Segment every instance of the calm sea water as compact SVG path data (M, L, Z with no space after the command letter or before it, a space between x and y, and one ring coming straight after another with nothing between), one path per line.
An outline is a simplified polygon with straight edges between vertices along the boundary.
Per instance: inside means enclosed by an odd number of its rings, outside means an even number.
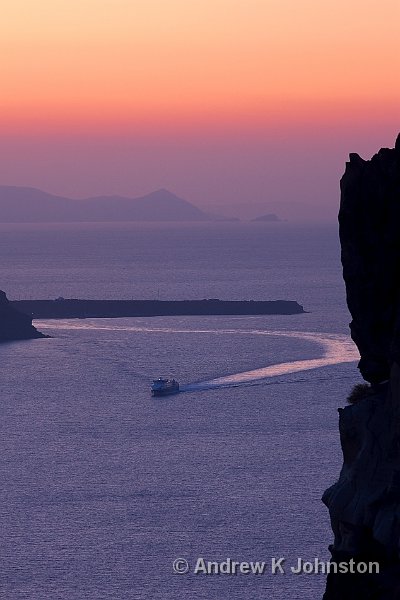
M241 575L194 575L193 567L199 556L206 560L269 561L285 555L288 567L298 560L327 559L331 536L327 511L319 499L324 489L336 479L341 464L336 408L344 404L346 393L358 379L355 351L347 336L348 313L345 306L336 227L296 228L287 223L267 224L220 223L195 225L0 225L1 285L11 298L156 298L287 299L299 301L309 313L303 315L248 317L186 317L51 321L36 324L53 338L0 346L1 410L0 598L15 599L161 599L314 600L323 596L323 575ZM149 396L150 379L161 374L177 376L185 392L169 398L154 399ZM185 575L173 574L172 561L179 557L186 558L193 569Z

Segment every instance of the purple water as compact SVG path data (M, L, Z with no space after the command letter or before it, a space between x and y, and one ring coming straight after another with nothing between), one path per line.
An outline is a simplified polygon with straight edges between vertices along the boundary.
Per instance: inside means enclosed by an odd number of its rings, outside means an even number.
M335 227L295 228L287 224L257 224L225 223L208 225L117 225L1 226L1 285L11 298L81 297L94 298L152 298L297 299L310 312L305 315L249 317L186 317L52 321L37 324L53 338L0 346L1 400L1 597L9 599L223 599L314 600L323 596L324 575L197 575L192 572L198 556L210 561L271 561L272 557L286 556L288 565L303 560L327 559L331 535L327 512L319 499L324 489L336 479L341 463L336 410L357 378L353 349L347 338L347 320ZM177 376L185 393L161 399L149 397L150 379L160 375ZM189 574L173 574L172 561L181 556L192 566Z

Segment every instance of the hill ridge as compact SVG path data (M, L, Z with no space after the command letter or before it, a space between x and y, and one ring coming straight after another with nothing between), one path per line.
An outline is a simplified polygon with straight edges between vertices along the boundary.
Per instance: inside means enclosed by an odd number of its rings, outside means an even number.
M73 199L65 196L53 194L31 186L16 186L0 185L0 222L32 223L45 222L84 222L146 221L214 221L215 217L203 211L198 207L165 188L161 188L147 194L137 197L114 195L95 196L81 199Z

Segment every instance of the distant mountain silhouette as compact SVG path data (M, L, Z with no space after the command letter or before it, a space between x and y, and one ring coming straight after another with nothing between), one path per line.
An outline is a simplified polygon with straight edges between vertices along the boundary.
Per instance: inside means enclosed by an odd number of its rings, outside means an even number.
M219 219L204 212L192 204L165 189L161 189L138 198L131 198L119 196L102 196L79 200L72 199L47 193L35 188L11 186L0 186L0 222L81 222L100 221L104 222L115 221L208 221Z

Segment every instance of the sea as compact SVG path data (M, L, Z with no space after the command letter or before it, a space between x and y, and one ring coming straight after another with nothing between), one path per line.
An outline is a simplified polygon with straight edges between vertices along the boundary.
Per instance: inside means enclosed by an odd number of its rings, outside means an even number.
M298 315L169 317L107 319L43 320L33 323L51 338L0 345L0 458L1 480L0 523L0 598L8 600L234 600L322 600L325 583L324 573L295 574L290 570L299 561L327 561L333 536L321 493L337 479L341 465L337 407L345 406L347 393L361 380L357 368L358 355L349 335L337 225L296 225L288 222L272 223L216 222L189 224L166 223L0 224L0 286L11 299L80 298L103 299L152 299L297 300L307 312ZM179 395L155 399L149 394L152 379L161 375L178 378L183 390ZM262 563L259 573L233 572L228 562ZM283 571L272 572L273 560L282 559Z

